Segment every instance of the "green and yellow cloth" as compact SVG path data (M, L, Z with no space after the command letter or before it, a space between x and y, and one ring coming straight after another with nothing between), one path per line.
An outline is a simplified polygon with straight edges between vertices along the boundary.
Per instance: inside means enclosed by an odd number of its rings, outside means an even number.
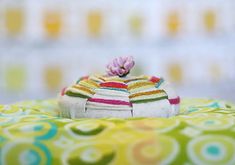
M146 165L167 164L209 164L235 164L235 105L223 101L203 99L183 99L181 106L180 115L168 118L140 118L120 119L116 118L96 119L68 119L58 117L58 109L56 100L34 101L23 102L10 105L0 105L0 164L13 165L24 164L37 165L47 165L51 164L56 165L65 164L78 165L100 165L111 164L115 165L142 164Z

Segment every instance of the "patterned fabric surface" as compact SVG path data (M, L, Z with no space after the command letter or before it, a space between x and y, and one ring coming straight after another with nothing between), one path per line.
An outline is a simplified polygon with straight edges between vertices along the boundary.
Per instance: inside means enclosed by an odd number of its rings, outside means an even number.
M23 102L11 105L0 105L0 164L10 164L8 165L27 164L34 165L39 164L44 165L55 164L53 165L67 164L102 165L109 164L126 165L131 164L135 165L142 164L150 165L163 164L201 164L224 164L235 164L235 105L222 101L203 99L184 99L181 106L180 115L169 118L141 118L119 119L115 118L99 119L68 119L58 117L58 108L55 100L35 101Z

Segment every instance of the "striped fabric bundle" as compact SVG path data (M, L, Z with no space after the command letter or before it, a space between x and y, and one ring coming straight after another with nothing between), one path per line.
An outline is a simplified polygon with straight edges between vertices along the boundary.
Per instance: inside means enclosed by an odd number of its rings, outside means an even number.
M65 93L65 94L69 96L76 97L88 98L92 97L95 93L94 90L97 88L99 88L99 84L95 81L91 79L88 78L90 77L84 77L79 80L78 80L76 84L71 86L72 87L68 87Z
M156 82L157 84L160 80L160 79L156 77L152 77L144 76L146 77L142 77L134 79L133 79L127 83L128 85L128 89L130 93L130 95L129 97L132 103L143 103L160 100L165 99L169 98L168 97L164 90L160 90L156 88Z
M170 85L164 81L164 79L153 76L146 76L146 75L135 77L129 77L109 76L94 75L90 76L86 76L81 78L73 85L65 89L60 96L59 104L63 104L67 103L66 106L70 104L73 108L72 112L77 114L75 114L75 118L84 117L146 117L144 116L153 117L168 117L177 114L178 110L178 106L180 101L179 97L174 91ZM80 105L76 110L76 104ZM73 102L69 103L70 97ZM71 109L67 107L68 111ZM64 107L63 105L60 107Z
M80 85L74 85L70 87L69 87L65 93L67 95L73 97L79 97L86 98L93 97L91 96L95 93L93 91L88 88L84 87Z
M127 90L127 85L123 83L117 82L106 82L100 84L100 88L96 89L93 97L88 99L87 105L86 107L90 109L95 109L114 110L132 110L132 105L129 100L129 94Z
M151 91L141 92L130 95L129 97L131 101L131 102L136 103L142 103L151 101L155 101L159 100L166 99L168 98L167 94L162 90L153 90Z

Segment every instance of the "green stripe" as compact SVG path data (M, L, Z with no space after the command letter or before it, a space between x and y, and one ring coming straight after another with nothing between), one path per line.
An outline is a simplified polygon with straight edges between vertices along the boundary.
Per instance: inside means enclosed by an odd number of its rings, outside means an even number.
M156 101L166 99L168 99L168 96L165 96L156 98L149 99L145 99L133 101L130 102L132 103L144 103Z
M67 96L76 97L85 98L89 98L89 96L83 95L79 93L74 93L70 91L68 91L65 93Z
M120 91L124 92L129 93L126 89L114 88L101 87L100 89L104 89L111 90Z
M74 132L76 134L85 136L89 136L96 135L103 131L106 127L102 125L97 128L93 130L89 131L86 132L86 131L79 130L78 128L74 127L71 128L72 132Z
M84 79L82 77L80 78L76 81L76 84L80 84L78 83Z

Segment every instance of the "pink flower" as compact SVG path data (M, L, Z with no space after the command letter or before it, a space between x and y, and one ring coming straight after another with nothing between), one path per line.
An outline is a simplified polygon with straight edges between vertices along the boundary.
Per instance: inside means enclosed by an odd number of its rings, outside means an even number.
M110 76L116 76L123 77L127 75L130 71L134 65L135 64L132 56L127 56L129 57L120 57L116 58L107 65L107 74Z

